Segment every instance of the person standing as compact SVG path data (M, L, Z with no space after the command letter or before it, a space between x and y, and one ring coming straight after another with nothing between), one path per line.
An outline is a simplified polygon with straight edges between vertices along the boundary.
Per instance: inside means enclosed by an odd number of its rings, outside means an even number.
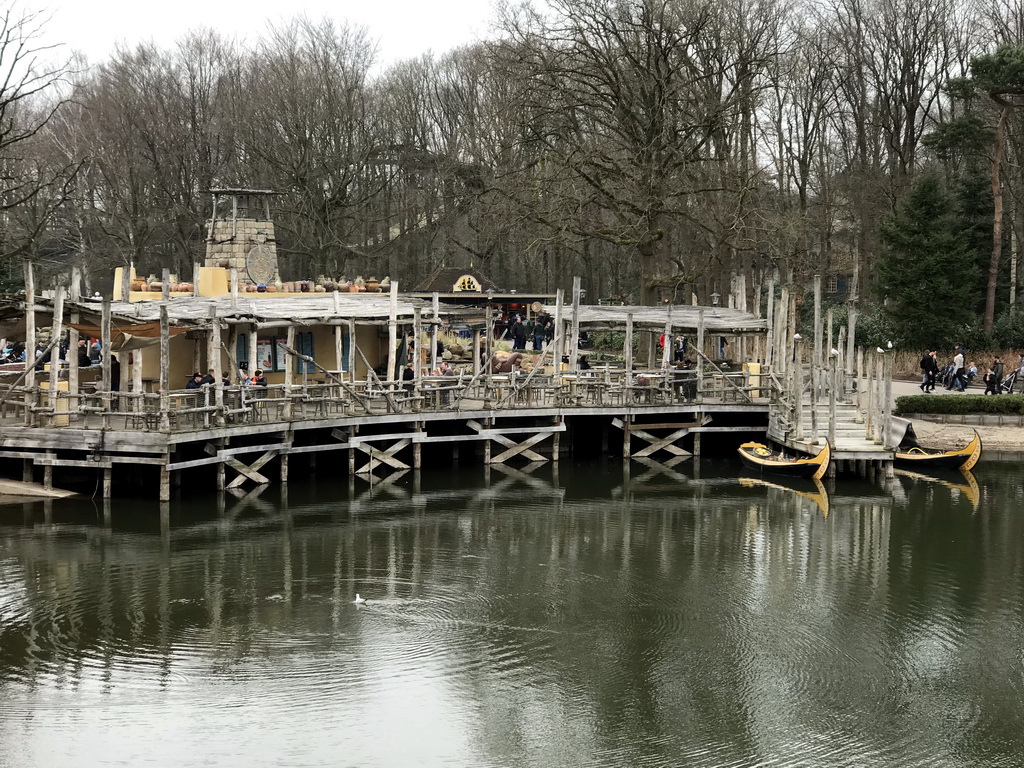
M994 375L994 389L993 394L1000 394L1000 387L1004 374L1004 365L1001 359L1001 356L996 356L992 365L991 369Z
M513 340L513 349L518 350L525 350L526 346L526 340L527 336L526 329L522 321L521 317L517 315L512 326L511 333Z
M922 372L922 379L919 387L923 392L927 392L932 362L931 351L926 349L919 365Z

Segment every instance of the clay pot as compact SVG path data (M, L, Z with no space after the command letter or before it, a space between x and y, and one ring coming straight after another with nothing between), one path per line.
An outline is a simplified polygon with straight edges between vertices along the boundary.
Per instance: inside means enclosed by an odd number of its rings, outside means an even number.
M351 284L348 288L348 292L351 293L358 293L360 290L359 286L355 285L356 284Z
M265 286L267 294L268 293L274 293L278 292L278 289L276 285L272 284L268 284Z

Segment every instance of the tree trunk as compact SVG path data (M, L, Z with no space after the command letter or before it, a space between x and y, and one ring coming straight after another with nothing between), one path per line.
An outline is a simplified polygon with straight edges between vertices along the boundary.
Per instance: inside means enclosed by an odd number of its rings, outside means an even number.
M993 222L993 239L992 252L989 267L984 318L984 331L992 331L994 323L996 292L1002 243L1003 200L1000 173L1005 141L1005 133L1012 107L1003 104L996 128L992 160L992 189L994 205Z

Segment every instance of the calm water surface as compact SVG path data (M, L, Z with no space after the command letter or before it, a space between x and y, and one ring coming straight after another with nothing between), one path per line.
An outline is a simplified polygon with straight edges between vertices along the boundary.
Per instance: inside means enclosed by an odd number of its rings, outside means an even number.
M738 483L734 464L706 462L663 471L634 464L627 476L619 463L538 468L532 473L476 467L369 486L300 483L222 502L200 497L173 504L162 525L159 505L116 501L105 525L103 505L85 501L0 507L0 766L572 766L1024 766L1024 487L1015 465L983 464L974 489L957 476L938 483L900 476L890 488L845 479L835 484L827 511L810 490Z

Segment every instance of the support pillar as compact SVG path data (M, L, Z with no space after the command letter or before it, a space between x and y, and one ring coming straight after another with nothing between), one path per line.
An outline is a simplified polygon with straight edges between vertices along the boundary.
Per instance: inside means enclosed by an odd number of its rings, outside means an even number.
M112 467L107 467L103 469L102 482L102 499L108 499L112 498Z

